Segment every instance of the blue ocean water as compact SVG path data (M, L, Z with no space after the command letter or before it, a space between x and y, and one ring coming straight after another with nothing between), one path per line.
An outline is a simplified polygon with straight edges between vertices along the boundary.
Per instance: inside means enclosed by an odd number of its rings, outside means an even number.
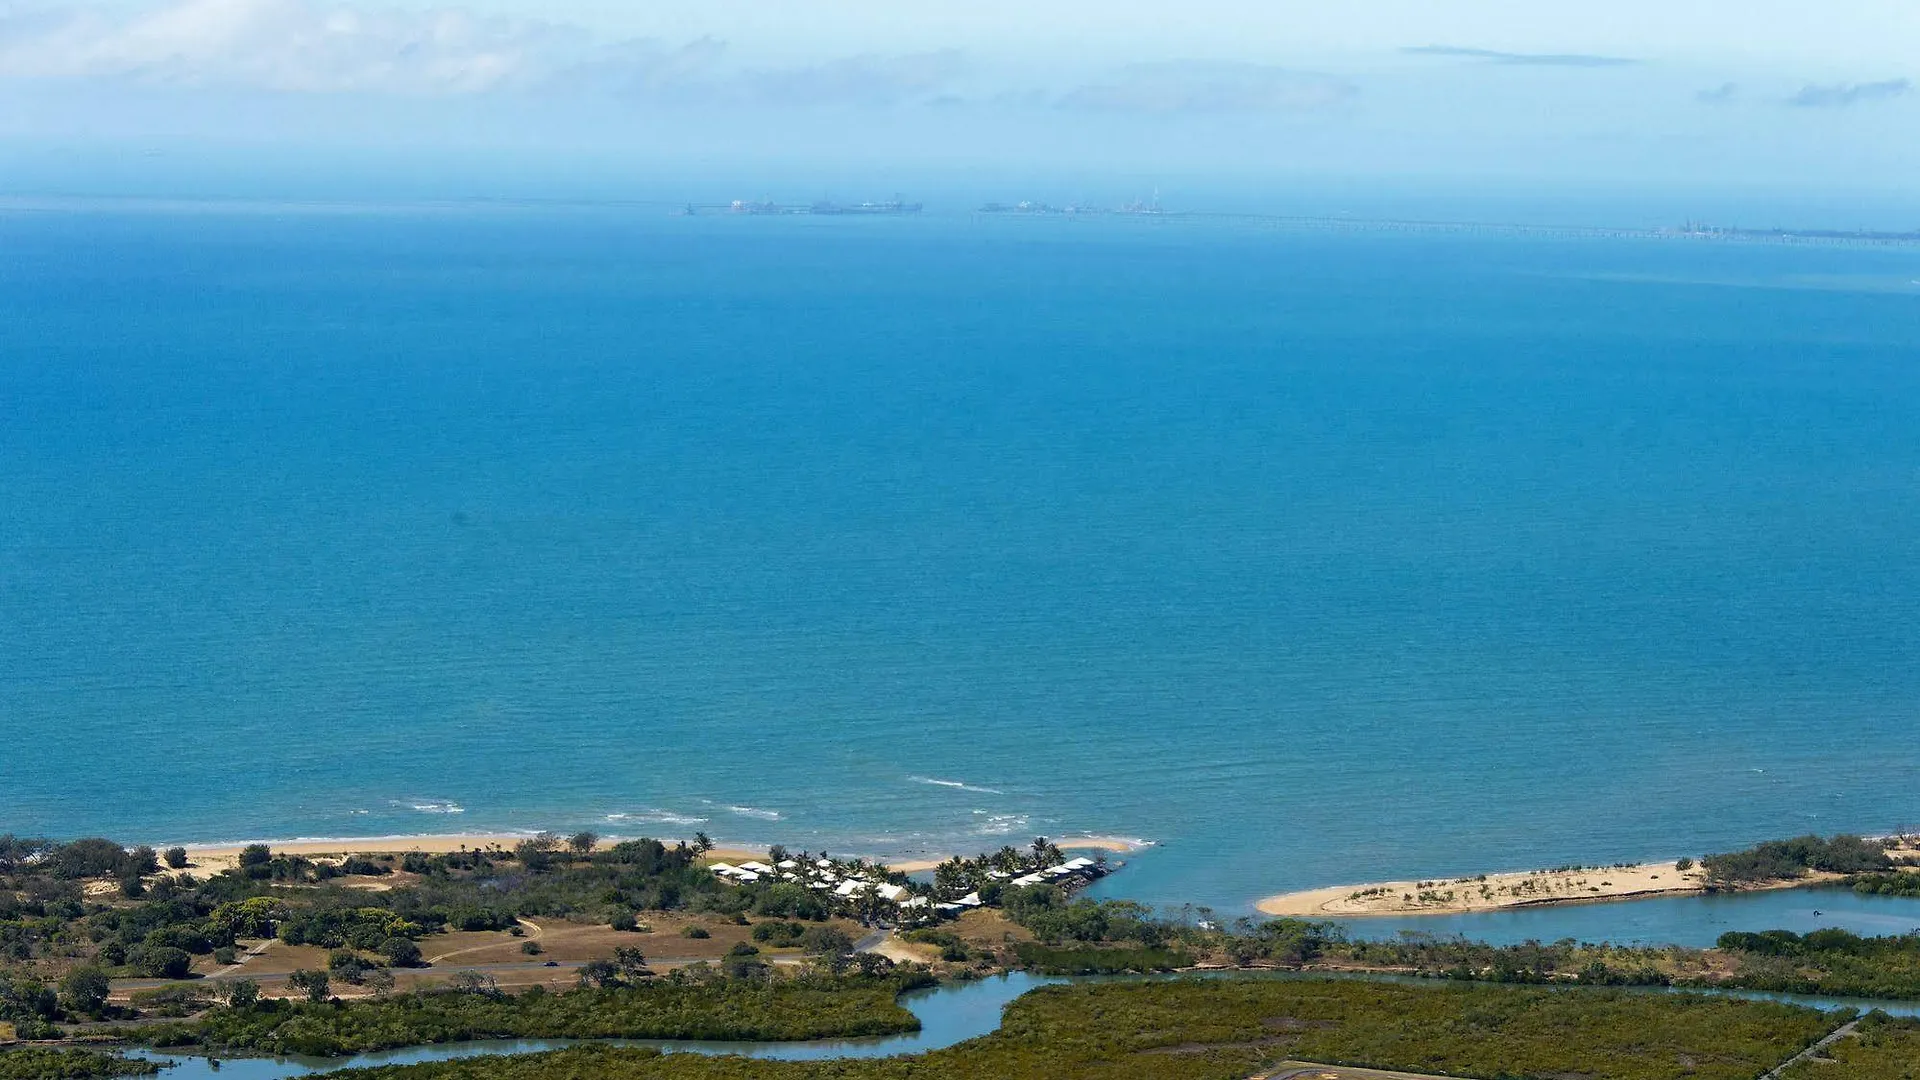
M1127 896L1243 912L1262 894L1341 882L1670 857L1806 831L1891 830L1920 820L1920 256L1911 251L1393 234L1332 235L1176 222L669 218L650 208L276 207L19 210L0 215L0 831L167 841L580 828L894 854L971 850L1073 832L1149 838L1158 844L1105 886Z

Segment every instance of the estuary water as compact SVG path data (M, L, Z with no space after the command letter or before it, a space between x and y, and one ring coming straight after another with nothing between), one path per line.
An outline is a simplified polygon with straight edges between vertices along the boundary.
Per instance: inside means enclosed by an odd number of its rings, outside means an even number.
M904 1035L867 1038L775 1042L735 1042L683 1040L598 1040L607 1045L657 1048L667 1052L738 1056L789 1061L871 1058L923 1053L989 1034L1000 1027L1003 1009L1029 990L1065 980L1014 972L964 983L948 984L902 995L899 1002L921 1020L921 1030ZM332 1059L300 1057L274 1058L227 1058L215 1063L205 1056L148 1052L141 1055L171 1064L161 1075L172 1080L278 1080L346 1069L411 1064L478 1056L535 1053L579 1044L563 1040L511 1040L461 1043L403 1049Z
M160 842L581 828L892 855L979 850L1044 834L1104 833L1154 840L1104 891L1240 915L1262 894L1326 884L1675 857L1810 831L1888 831L1920 819L1920 251L1301 231L1135 220L669 218L656 207L53 206L0 212L0 831Z

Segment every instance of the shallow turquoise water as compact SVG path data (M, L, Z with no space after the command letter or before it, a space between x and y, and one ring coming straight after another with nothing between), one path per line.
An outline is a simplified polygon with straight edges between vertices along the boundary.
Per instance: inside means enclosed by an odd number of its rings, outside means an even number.
M1261 894L1322 884L1677 856L1803 831L1890 830L1920 819L1920 647L1920 255L1911 252L1289 233L1106 222L672 220L619 210L340 213L40 213L0 219L0 831L172 841L581 827L898 854L980 848L1044 833L1108 832L1160 842L1105 888L1145 899L1243 912Z

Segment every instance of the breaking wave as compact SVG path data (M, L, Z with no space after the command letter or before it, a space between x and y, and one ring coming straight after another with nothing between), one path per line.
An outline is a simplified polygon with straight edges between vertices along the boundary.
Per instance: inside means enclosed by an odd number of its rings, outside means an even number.
M920 776L908 776L910 782L950 788L973 793L1004 795L1004 791L987 787L971 785L961 781Z
M984 814L984 820L974 828L974 834L982 836L1008 836L1024 830L1031 822L1027 814Z
M389 804L397 808L412 810L419 813L447 815L465 813L465 808L450 800L442 800L409 798L394 800Z
M613 813L605 815L605 820L611 824L621 824L690 826L708 823L710 819L706 817L680 813L664 809L650 809L645 811L633 813Z

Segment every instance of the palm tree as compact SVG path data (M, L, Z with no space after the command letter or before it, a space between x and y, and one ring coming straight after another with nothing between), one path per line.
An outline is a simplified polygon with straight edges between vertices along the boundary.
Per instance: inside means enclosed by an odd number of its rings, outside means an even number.
M713 849L714 843L710 837L703 832L695 832L693 847L696 854L704 855Z
M934 885L942 897L949 897L961 894L966 886L966 864L962 859L954 858L940 863L934 870Z

